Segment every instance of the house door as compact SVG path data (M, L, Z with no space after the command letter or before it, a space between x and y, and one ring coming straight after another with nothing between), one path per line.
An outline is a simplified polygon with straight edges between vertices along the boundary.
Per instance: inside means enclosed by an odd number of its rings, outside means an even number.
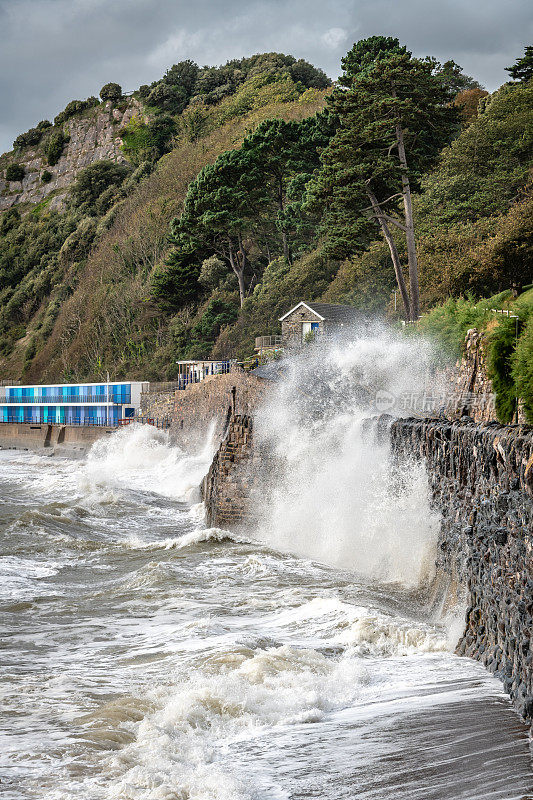
M317 335L319 331L319 322L303 322L302 325L302 342L305 342L309 334Z

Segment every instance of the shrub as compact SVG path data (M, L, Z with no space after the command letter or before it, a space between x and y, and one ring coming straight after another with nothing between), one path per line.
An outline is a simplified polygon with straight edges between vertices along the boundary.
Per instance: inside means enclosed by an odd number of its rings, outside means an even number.
M5 236L12 230L17 227L21 220L20 211L15 207L11 207L0 216L0 235Z
M74 204L90 213L94 213L97 199L110 187L118 187L129 173L129 169L126 165L104 160L89 165L78 173L76 180L70 190Z
M91 217L84 217L79 223L77 227L65 240L60 249L60 256L71 261L78 261L83 258L87 257L95 237L97 223L95 219Z
M198 282L204 287L208 289L213 289L218 287L222 281L226 279L228 275L228 266L219 258L215 255L213 255L203 261L199 276L198 277Z
M99 104L98 98L92 96L84 100L74 100L68 103L64 110L57 115L54 119L54 125L60 125L73 116Z
M169 151L171 140L176 130L176 123L170 114L161 114L147 124L136 116L132 117L120 132L122 139L121 149L132 163L138 165L144 162L156 160Z
M524 402L524 409L527 421L533 424L533 313L529 318L522 336L520 336L516 349L511 359L511 371L516 387L518 395Z
M118 83L111 82L106 84L101 88L100 93L100 97L103 102L107 101L111 101L113 103L117 102L121 100L123 95L122 88Z
M180 86L168 84L163 82L158 82L151 91L147 99L147 104L172 113L181 113L187 104L187 95L184 89Z
M53 176L53 175L50 171L46 170L44 170L41 175L41 179L42 183L48 183L52 180Z
M62 154L65 144L69 141L69 137L65 135L62 129L58 129L52 133L48 141L46 148L46 152L47 162L50 166L54 166L59 160Z
M194 328L193 331L199 338L205 341L213 342L220 332L222 327L235 321L238 316L238 306L218 298L213 298L209 302L205 311L201 319Z
M44 131L52 125L48 120L41 120L35 128L32 128L17 137L14 142L14 147L22 147L36 145L39 143L43 135Z
M478 303L470 297L454 299L450 298L442 305L435 307L421 318L417 331L435 340L442 348L445 356L452 358L459 358L468 328L481 328L491 315L485 303Z
M25 170L23 166L17 163L10 163L6 169L5 176L7 181L22 181L25 175Z
M496 396L495 401L496 412L499 420L504 423L511 423L516 410L516 400L518 392L511 370L512 358L516 343L516 321L512 319L502 319L489 337L488 358L488 374L492 381L493 388Z
M123 197L123 192L115 183L103 191L98 197L95 202L95 209L98 216L104 216L117 201Z

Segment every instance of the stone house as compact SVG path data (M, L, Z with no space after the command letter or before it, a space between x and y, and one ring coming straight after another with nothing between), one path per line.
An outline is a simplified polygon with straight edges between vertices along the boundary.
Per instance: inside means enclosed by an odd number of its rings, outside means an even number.
M351 306L314 302L306 302L302 301L280 318L282 329L282 342L284 347L291 347L301 345L310 336L331 336L341 332L343 328L347 328L361 320L361 312Z

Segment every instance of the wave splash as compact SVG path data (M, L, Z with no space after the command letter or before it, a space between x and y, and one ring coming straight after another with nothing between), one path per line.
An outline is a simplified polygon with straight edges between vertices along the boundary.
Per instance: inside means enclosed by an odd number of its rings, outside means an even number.
M209 429L204 446L198 454L188 455L178 447L170 445L168 434L148 425L134 424L114 433L110 438L97 441L90 450L80 478L81 485L88 490L94 487L119 488L126 487L154 493L171 499L193 502L196 491L208 469L214 453L213 426Z
M258 531L258 538L273 547L353 570L381 581L391 581L416 586L431 576L439 520L430 510L427 478L423 466L414 467L402 475L401 489L391 481L388 443L377 444L364 434L364 420L377 415L376 400L379 396L398 398L422 394L430 381L434 353L430 343L410 340L382 327L356 331L352 339L339 343L316 343L288 362L287 374L258 416L256 430L260 441L275 454L276 464L272 478L273 491Z

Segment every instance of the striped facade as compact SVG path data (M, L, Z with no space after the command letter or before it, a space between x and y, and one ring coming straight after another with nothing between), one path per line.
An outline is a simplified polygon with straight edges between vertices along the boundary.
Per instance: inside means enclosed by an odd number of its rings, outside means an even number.
M122 419L133 418L139 409L141 391L147 391L148 384L139 382L115 383L106 383L18 386L10 386L0 387L0 423L33 423L95 425L118 425Z

